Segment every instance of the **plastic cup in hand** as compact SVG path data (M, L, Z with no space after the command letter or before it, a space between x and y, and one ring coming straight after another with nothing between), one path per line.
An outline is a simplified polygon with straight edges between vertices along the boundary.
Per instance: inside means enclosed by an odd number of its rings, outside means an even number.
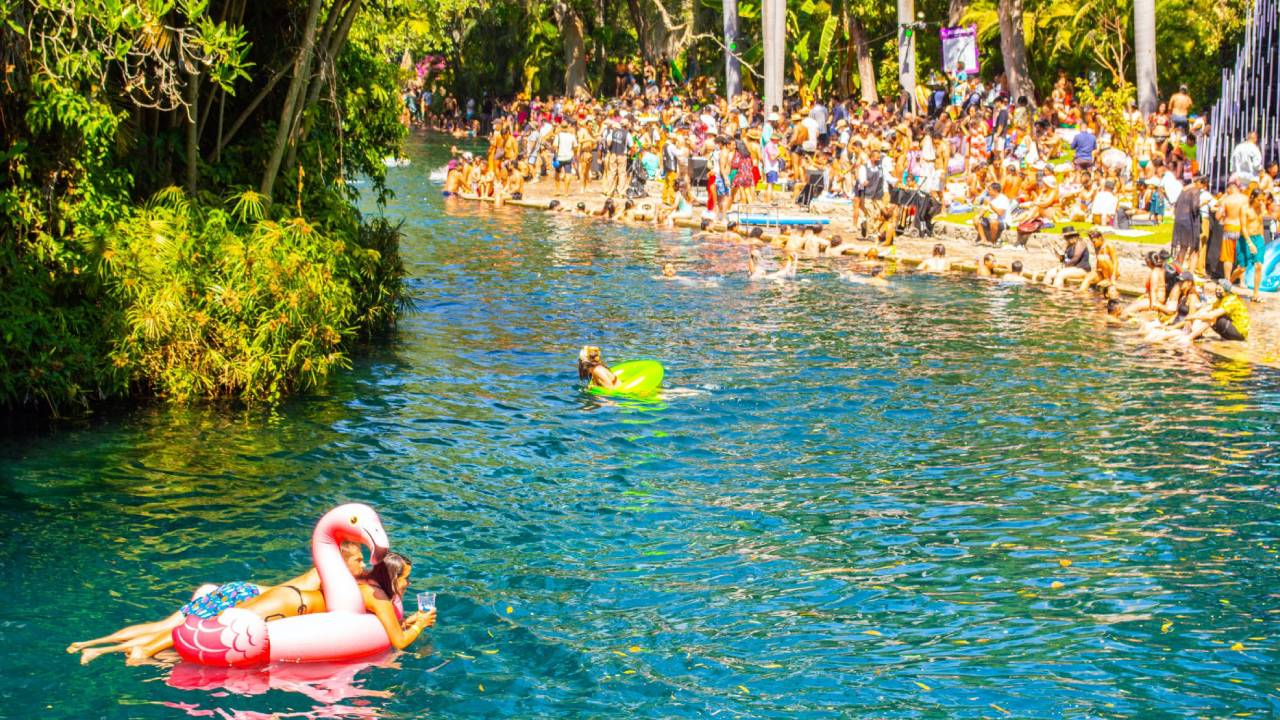
M417 608L419 613L426 613L436 609L436 592L421 592L417 594Z

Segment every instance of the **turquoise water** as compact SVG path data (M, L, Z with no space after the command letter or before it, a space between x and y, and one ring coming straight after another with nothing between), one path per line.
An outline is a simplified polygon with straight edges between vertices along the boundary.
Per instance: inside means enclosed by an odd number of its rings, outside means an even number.
M957 278L894 277L891 291L854 286L817 271L806 284L747 284L743 249L691 242L686 232L657 233L526 211L442 203L426 174L444 161L440 146L417 143L412 167L390 171L399 195L386 212L406 218L408 267L419 299L394 342L362 357L321 396L295 400L271 413L153 407L103 418L86 427L0 440L1 594L0 717L262 717L258 712L333 717L1129 718L1271 716L1280 713L1277 454L1278 375L1228 361L1149 349L1108 328L1077 299ZM395 547L416 560L412 590L437 589L441 623L405 655L335 677L197 672L165 665L126 667L118 654L82 667L62 649L70 642L169 613L204 580L282 580L307 564L309 527L327 507L354 499L379 508ZM607 359L660 358L676 391L654 403L593 397L576 389L574 354L585 341L603 345ZM725 276L715 287L653 280L666 258L690 275Z

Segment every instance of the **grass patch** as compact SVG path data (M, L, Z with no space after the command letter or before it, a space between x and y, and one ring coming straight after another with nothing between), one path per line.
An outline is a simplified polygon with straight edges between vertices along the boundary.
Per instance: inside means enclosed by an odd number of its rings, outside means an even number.
M1137 237L1124 237L1114 234L1114 229L1106 226L1099 226L1106 236L1118 241L1129 242L1146 245L1170 245L1172 238L1173 223L1167 219L1159 226L1138 226L1133 229L1143 231L1150 231L1148 235ZM935 222L942 222L969 227L979 211L965 213L940 215L935 218ZM1061 235L1064 225L1056 223L1054 227L1041 230L1041 234ZM1095 226L1088 223L1066 223L1074 226L1077 231L1083 234Z

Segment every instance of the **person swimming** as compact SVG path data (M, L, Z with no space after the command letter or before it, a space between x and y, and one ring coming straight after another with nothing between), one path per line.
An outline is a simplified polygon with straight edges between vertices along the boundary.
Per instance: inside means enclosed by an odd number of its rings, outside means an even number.
M919 272L936 273L944 273L948 271L950 267L950 261L945 258L946 249L944 245L936 243L932 250L931 257L922 262L919 267Z
M600 347L587 345L581 349L578 358L578 372L580 380L588 381L588 386L595 386L605 388L616 388L619 384L618 377L603 363Z

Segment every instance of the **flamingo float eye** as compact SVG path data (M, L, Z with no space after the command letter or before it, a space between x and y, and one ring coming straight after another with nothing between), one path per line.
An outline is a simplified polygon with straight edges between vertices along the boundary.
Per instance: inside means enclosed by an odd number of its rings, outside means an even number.
M350 519L350 524L354 525L358 524L358 516L357 516L352 515Z

